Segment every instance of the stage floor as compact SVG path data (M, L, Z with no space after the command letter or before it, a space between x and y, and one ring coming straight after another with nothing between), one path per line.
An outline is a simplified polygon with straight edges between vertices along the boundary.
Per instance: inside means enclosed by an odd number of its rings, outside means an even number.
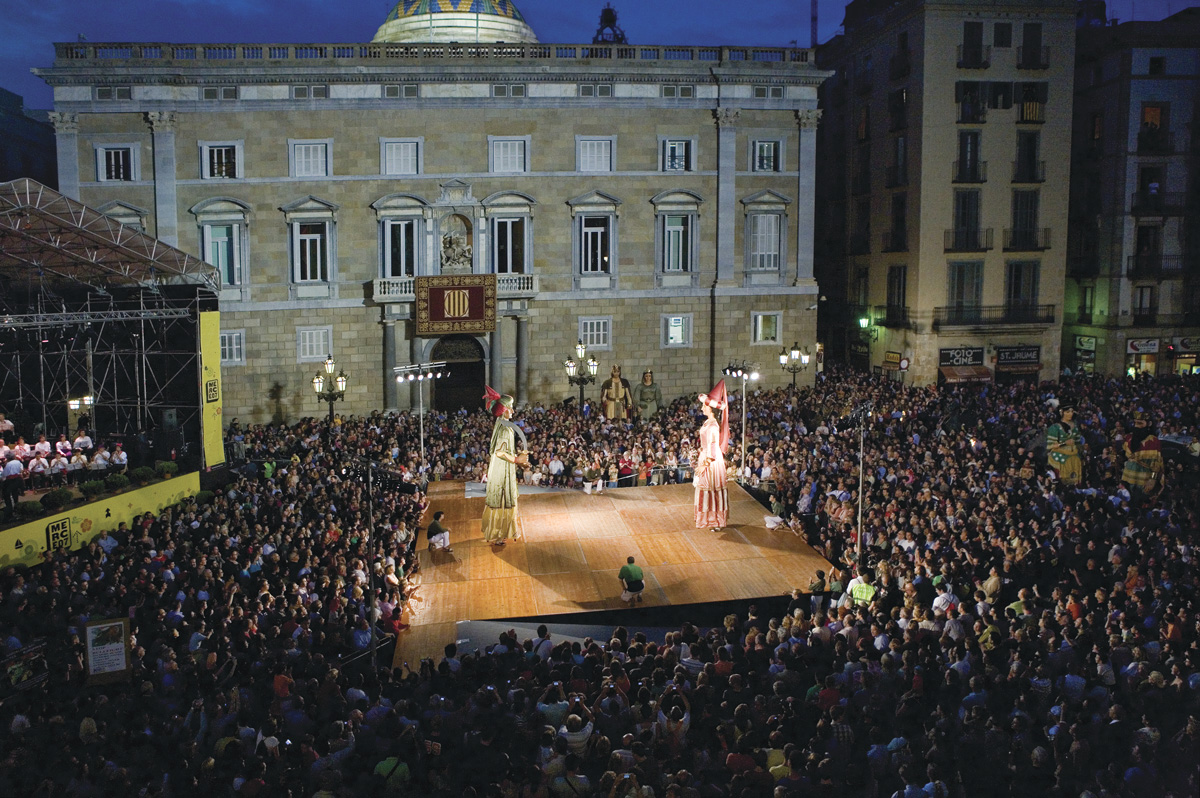
M456 621L542 616L624 608L617 573L630 554L644 570L646 586L640 608L780 596L796 587L805 588L818 569L829 570L829 562L788 529L766 530L763 506L735 483L729 483L730 526L719 533L694 528L693 489L690 484L605 490L601 496L569 490L520 496L519 521L524 537L497 549L485 543L480 532L484 498L466 498L463 482L430 483L426 524L437 509L446 512L443 522L450 530L452 552L429 552L423 529L418 541L420 569L411 579L417 587L406 606L404 620L412 626L398 641L396 663L432 656L453 639Z

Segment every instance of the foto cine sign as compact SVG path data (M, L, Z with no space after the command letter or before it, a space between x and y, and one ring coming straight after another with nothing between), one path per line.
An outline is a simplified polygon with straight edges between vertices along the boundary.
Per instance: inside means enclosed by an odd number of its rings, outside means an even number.
M440 275L416 278L416 319L417 335L431 337L449 334L480 334L494 331L496 320L496 275Z

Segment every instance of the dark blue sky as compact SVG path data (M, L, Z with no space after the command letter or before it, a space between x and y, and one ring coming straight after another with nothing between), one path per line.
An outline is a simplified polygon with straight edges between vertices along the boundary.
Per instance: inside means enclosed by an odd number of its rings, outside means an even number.
M383 0L0 0L0 86L24 96L27 108L50 108L50 88L29 72L30 67L51 65L54 41L73 41L80 33L93 42L368 42L393 5ZM725 0L613 0L630 42L668 44L735 44L785 46L793 39L806 46L809 41L809 0L755 0L754 4ZM605 0L517 0L517 4L541 41L567 43L591 41ZM1181 0L1118 0L1109 3L1109 15L1123 19L1160 19L1190 4ZM818 39L823 42L839 30L846 0L821 0Z

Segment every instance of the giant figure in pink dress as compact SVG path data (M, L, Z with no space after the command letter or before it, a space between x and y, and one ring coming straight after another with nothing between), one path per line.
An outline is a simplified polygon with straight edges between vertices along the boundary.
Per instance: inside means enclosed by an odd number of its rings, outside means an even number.
M695 493L695 528L707 528L718 533L728 522L727 471L723 454L728 446L729 432L727 413L728 405L725 385L723 379L708 394L700 394L698 398L706 419L699 432L699 446L695 463L693 482ZM715 416L720 412L720 422Z

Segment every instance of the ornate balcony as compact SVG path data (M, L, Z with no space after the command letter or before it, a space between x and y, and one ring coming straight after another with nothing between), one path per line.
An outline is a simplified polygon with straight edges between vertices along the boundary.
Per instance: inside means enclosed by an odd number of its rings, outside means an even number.
M1131 278L1138 279L1162 279L1181 278L1184 273L1184 263L1182 258L1177 256L1164 256L1158 253L1144 253L1127 256L1126 275Z
M403 278L381 278L373 281L373 301L380 303L415 302L415 278L409 276ZM499 299L530 299L535 297L539 291L538 275L514 274L497 275L497 293Z
M1004 251L1013 252L1034 252L1049 249L1051 245L1051 228L1035 228L1031 229L1017 228L1004 230Z
M944 252L984 252L993 249L993 228L955 228L945 230L944 241Z
M985 183L987 179L987 161L973 160L955 160L953 164L952 183Z
M981 326L1028 325L1052 325L1055 320L1055 305L1037 305L1011 304L998 306L966 305L939 307L934 308L933 329L939 329L944 327L961 326L972 327Z

